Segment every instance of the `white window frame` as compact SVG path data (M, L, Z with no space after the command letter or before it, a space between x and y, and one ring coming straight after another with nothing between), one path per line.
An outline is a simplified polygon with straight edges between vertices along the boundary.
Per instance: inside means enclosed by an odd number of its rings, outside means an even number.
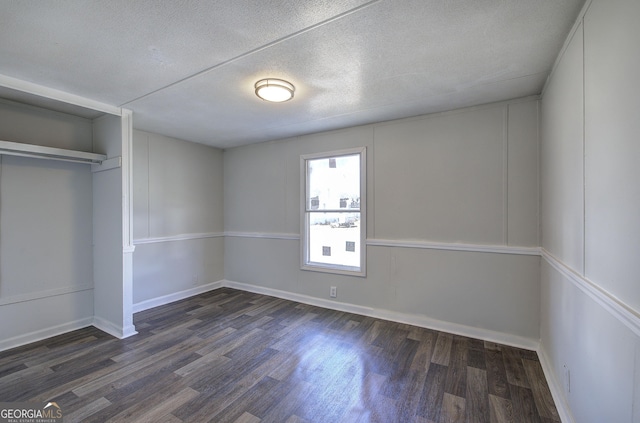
M304 270L363 277L366 277L366 233L367 229L366 210L366 194L367 190L366 177L366 147L353 148L319 153L300 155L300 173L301 177L300 192L301 216L300 220L301 226L300 232L301 236L300 240L301 248L301 269ZM322 263L311 262L309 259L309 218L312 212L308 209L307 194L309 186L307 164L309 160L330 158L360 154L360 264L359 268L351 266L337 265ZM342 210L326 210L329 211L344 211Z

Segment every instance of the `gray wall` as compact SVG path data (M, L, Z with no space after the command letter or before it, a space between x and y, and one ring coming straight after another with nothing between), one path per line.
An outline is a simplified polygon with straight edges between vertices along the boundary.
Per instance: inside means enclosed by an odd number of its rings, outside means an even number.
M0 349L20 344L44 336L48 336L91 324L93 317L93 286L92 225L93 218L92 195L92 173L87 165L2 155L0 159L0 324ZM31 106L0 100L0 140L18 142L85 151L92 151L92 121Z
M134 304L154 305L159 298L204 286L224 279L223 202L223 174L222 151L215 148L136 130L133 141L134 220L133 224L136 249L134 255Z
M230 281L326 299L331 285L338 286L338 302L409 314L534 340L539 338L539 257L535 255L499 254L491 247L502 247L511 253L521 247L538 247L538 101L527 99L517 101L276 141L226 150L224 155L225 276ZM359 146L367 146L368 216L368 249L368 270L366 278L330 275L299 270L299 213L300 155ZM460 243L478 245L480 251L471 251ZM433 248L435 242L454 249ZM411 244L422 248L407 248L407 240Z
M640 2L633 0L594 0L589 6L571 38L545 91L542 102L541 184L543 260L541 270L541 322L542 352L553 371L551 378L559 386L577 422L640 422L640 269L640 221L638 212L640 208L640 148L639 91L640 57L638 50L640 31L635 19L640 15Z

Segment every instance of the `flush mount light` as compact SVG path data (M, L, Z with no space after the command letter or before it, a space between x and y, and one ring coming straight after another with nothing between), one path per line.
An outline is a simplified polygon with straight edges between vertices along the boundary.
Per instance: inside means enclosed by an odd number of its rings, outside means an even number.
M295 87L289 82L279 79L268 78L260 80L255 83L255 92L257 96L266 101L275 102L282 102L290 100L294 95Z

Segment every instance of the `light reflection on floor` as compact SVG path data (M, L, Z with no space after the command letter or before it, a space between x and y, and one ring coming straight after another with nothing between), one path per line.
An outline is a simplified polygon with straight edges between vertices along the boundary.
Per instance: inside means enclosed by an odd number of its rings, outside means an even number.
M354 344L322 334L316 334L304 342L305 350L297 352L299 359L292 377L308 384L308 389L300 391L300 395L296 397L296 402L303 405L296 411L296 415L315 421L321 416L321 421L362 422L379 421L371 417L384 415L385 402L376 397L386 377L375 372L375 360L366 349Z

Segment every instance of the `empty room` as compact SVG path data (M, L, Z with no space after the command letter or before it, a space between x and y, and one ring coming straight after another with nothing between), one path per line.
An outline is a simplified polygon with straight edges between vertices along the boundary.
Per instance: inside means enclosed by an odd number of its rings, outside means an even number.
M395 422L640 423L640 25L639 0L329 0L325 1L95 0L0 0L0 422Z

